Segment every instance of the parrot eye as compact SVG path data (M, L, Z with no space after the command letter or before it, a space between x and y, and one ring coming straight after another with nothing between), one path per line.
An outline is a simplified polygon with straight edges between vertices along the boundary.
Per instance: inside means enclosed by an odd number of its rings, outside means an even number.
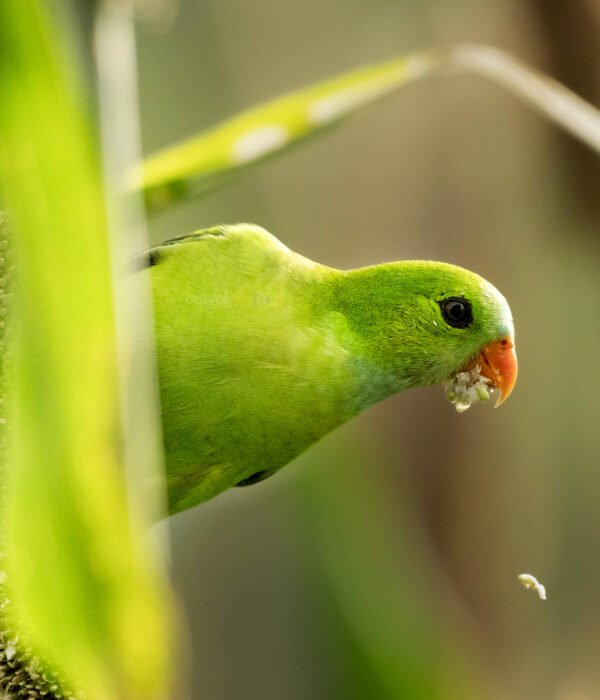
M465 298L456 298L452 297L438 302L444 319L451 327L458 328L466 328L472 323L473 319L472 309L470 304Z

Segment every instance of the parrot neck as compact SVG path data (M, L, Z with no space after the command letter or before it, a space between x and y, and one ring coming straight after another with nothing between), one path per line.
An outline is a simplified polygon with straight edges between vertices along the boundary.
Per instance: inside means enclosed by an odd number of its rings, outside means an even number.
M370 358L366 358L363 354L357 353L350 361L350 365L355 382L352 390L352 394L348 400L350 411L354 414L358 414L392 395L397 393L409 387L391 373L381 367Z
M331 322L336 325L339 342L348 351L348 359L356 383L355 387L356 406L361 410L391 395L412 387L425 386L443 381L447 370L427 343L427 337L421 331L419 320L413 310L415 292L411 286L414 270L420 264L408 262L390 263L346 271L339 271L329 279L326 289L321 290L320 303L329 309Z
M399 301L406 292L403 288L403 276L399 274L401 263L381 265L338 273L329 285L328 291L321 296L321 303L325 303L329 309L328 320L340 344L348 353L348 362L354 380L352 410L359 412L391 395L409 388L431 383L426 379L427 374L421 366L424 353L411 342L411 328L404 328L399 325L398 309Z

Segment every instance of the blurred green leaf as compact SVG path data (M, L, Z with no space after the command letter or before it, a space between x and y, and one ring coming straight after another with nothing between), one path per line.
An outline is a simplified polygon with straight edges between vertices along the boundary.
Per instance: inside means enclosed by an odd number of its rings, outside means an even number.
M169 597L158 557L150 550L134 505L129 511L121 462L111 285L106 225L97 159L85 115L67 71L62 38L53 30L40 0L5 0L0 6L0 182L12 221L19 275L15 305L15 358L11 377L13 397L8 414L6 533L10 592L17 626L41 654L62 670L90 698L165 698L170 683L171 639Z
M183 198L204 193L223 185L253 165L284 151L301 141L320 134L358 111L416 80L447 69L477 73L497 83L600 153L600 111L553 79L526 66L505 53L492 47L472 45L458 45L448 48L416 52L385 63L359 69L307 88L293 92L240 114L193 138L149 156L138 170L132 174L130 186L143 189L150 210L159 210Z
M294 92L247 111L187 141L159 152L145 160L142 168L132 176L135 187L142 185L150 209L159 209L191 194L201 193L226 183L250 165L282 151L302 140L319 134L363 107L388 94L430 69L432 58L423 53L401 58L384 64L361 69L305 89Z

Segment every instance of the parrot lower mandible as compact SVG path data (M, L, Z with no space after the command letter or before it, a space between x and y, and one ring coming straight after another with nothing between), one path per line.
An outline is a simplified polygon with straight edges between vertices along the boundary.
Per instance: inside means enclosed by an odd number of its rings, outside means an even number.
M447 382L459 373L476 369L488 384L500 390L500 402L511 393L517 373L512 316L506 300L490 283L465 269L439 262L401 261L344 271L321 265L292 251L264 229L248 224L210 228L155 246L141 256L142 266L151 277L169 505L170 513L185 510L233 486L248 485L267 478L330 431L382 399L409 388Z

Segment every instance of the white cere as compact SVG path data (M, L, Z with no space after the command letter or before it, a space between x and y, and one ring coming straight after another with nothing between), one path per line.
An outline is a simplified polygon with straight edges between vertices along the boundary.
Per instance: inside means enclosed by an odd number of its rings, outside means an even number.
M519 582L527 589L535 590L542 601L547 599L545 586L538 581L535 577L529 574L519 574L518 577Z
M487 401L490 397L490 380L480 374L480 365L475 365L472 370L458 373L445 387L446 398L453 404L457 412L462 413L469 409L472 404Z
M236 164L242 164L248 162L272 152L285 145L289 140L289 136L287 131L283 126L277 125L270 125L258 128L243 135L234 143L232 155L233 159Z

